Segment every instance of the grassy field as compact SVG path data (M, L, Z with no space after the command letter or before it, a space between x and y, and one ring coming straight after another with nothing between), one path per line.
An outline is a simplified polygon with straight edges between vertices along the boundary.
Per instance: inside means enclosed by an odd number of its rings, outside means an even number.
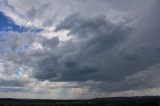
M126 97L122 98L123 97L119 97L115 98L101 98L86 100L41 100L25 99L0 99L0 106L160 106L160 97L129 97L131 98Z

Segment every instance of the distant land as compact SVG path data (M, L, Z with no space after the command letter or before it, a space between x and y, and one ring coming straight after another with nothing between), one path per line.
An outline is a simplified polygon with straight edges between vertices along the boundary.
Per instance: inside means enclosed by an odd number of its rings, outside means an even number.
M0 106L160 106L160 96L137 96L135 97L113 97L99 98L89 99L81 100L83 99L71 100L61 100L43 99L23 99L5 98L0 98Z

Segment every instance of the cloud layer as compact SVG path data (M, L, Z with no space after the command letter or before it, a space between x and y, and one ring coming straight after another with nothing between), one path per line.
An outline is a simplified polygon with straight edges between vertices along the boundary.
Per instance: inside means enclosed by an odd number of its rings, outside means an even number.
M101 96L117 96L154 95L158 95L160 82L159 74L160 56L159 30L160 24L160 18L158 0L149 1L141 0L137 0L130 2L123 0L120 2L113 0L103 0L100 2L97 0L90 0L86 1L82 0L78 1L68 0L60 1L56 0L36 1L17 0L11 1L0 0L0 7L1 17L6 23L0 24L0 94L5 97L9 97L15 95L20 98L21 97L39 98L39 94L43 93L47 94L41 98L89 98ZM1 30L8 27L13 27L8 30ZM12 25L8 24L11 20ZM18 25L19 29L15 29Z

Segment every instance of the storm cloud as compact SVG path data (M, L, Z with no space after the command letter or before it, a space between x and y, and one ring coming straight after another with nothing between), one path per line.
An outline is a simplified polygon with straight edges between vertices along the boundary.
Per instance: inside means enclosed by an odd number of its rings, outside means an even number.
M69 95L70 99L75 97L80 98L88 98L100 96L113 96L117 95L124 96L124 95L131 96L143 91L142 95L147 95L147 91L154 95L153 89L159 90L160 80L159 76L160 72L160 45L159 41L160 25L159 1L155 0L151 1L147 0L138 0L132 1L124 0L120 1L110 0L87 0L88 1L81 0L77 1L69 0L60 1L54 0L39 1L35 0L33 3L23 0L20 3L19 0L11 1L12 0L4 1L2 0L0 6L0 11L5 16L1 17L9 19L16 25L26 28L28 30L22 31L20 27L17 32L12 27L10 31L0 30L0 48L0 87L1 93L5 92L20 92L20 95L27 95L33 93L36 98L40 92L48 94L48 98L52 98L53 91L60 98L68 98L62 93ZM8 23L5 27L3 25L1 29L8 27ZM127 93L131 90L132 94ZM12 76L9 79L8 76Z

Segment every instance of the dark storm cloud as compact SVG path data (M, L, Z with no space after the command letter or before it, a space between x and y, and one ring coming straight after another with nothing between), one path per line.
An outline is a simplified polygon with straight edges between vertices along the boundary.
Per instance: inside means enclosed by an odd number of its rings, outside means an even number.
M123 80L110 83L104 81L98 82L87 82L81 83L81 86L86 86L90 87L90 92L95 91L95 90L99 92L107 92L105 91L112 92L122 91L131 90L145 90L149 88L154 88L159 87L160 83L160 79L159 76L160 72L159 69L160 69L159 65L156 65L152 67L147 70L138 72L132 75L128 76Z
M57 49L55 47L53 51L54 44L50 45L49 43L43 46L48 46L45 48L52 48L48 57L40 61L40 70L36 71L35 76L41 80L49 79L50 80L55 81L53 80L64 81L77 81L98 80L112 81L124 78L125 75L120 76L117 74L122 72L118 72L118 68L116 69L113 65L114 61L117 61L121 58L115 58L114 55L115 50L119 47L119 45L123 43L127 38L129 33L131 33L132 29L126 25L129 23L122 23L114 24L108 19L104 16L100 16L93 18L84 18L80 16L76 13L68 17L62 22L58 25L56 31L63 30L70 30L68 36L73 36L73 38L66 42L65 41L65 46L61 48L57 48L61 50L59 50L59 54L55 54ZM112 62L112 58L113 58L117 59ZM79 39L79 41L75 43L76 39ZM122 61L126 61L124 60L122 59ZM112 64L112 66L108 65ZM121 61L118 62L121 63ZM111 74L112 76L109 75ZM114 78L117 77L116 79Z
M82 97L90 95L95 96L99 95L108 96L108 94L113 94L118 92L124 96L123 92L128 91L134 92L128 96L130 96L134 93L141 91L147 94L146 90L154 89L150 94L156 94L160 86L160 41L159 43L160 37L160 11L160 0L133 0L135 1L123 0L119 1L115 0L95 0L81 0L77 1L71 0L65 0L61 1L57 0L47 0L43 1L35 0L26 1L24 0L20 1L14 0L16 1L9 0L7 4L5 5L2 0L0 4L0 10L8 17L12 19L15 24L29 28L31 27L30 31L14 31L14 28L7 32L6 31L0 32L1 37L0 46L0 93L5 92L14 92L18 91L23 92L28 90L31 95L32 91L37 92L37 96L44 92L47 96L52 94L56 97L68 97L77 95ZM37 28L33 32L32 28ZM38 31L39 27L43 30ZM65 35L66 31L67 33L68 38ZM49 92L53 90L54 94ZM60 93L57 96L56 92ZM62 33L62 36L58 35Z
M106 16L101 16L90 18L82 17L80 14L76 13L71 15L65 19L56 27L56 31L65 30L69 30L68 36L73 37L68 41L64 42L64 47L54 46L59 44L58 43L54 44L50 43L46 41L45 48L51 48L48 54L47 58L40 60L39 70L34 73L36 78L41 80L60 81L79 81L77 82L86 81L103 81L102 85L108 85L103 88L110 90L115 90L141 89L147 87L155 87L156 83L152 84L144 81L140 81L140 84L135 80L125 81L126 77L130 76L136 73L146 70L151 67L160 62L159 54L159 50L158 35L159 33L157 29L159 25L159 14L152 14L153 18L152 20L151 14L147 14L144 22L148 21L150 25L154 24L152 29L145 25L148 23L141 25L138 24L136 28L132 28L129 24L127 20L122 22L116 23L112 23ZM95 86L92 88L98 88L101 85ZM152 21L149 21L148 17L151 17ZM153 9L153 11L157 11L157 9ZM135 84L139 86L135 87L134 88ZM152 33L152 39L151 37L150 33ZM140 87L141 83L144 85ZM154 45L156 41L157 45ZM133 41L136 40L136 42Z
M54 37L51 39L42 38L35 42L42 44L42 50L36 50L31 53L29 52L26 57L23 55L19 56L20 62L32 68L33 72L32 77L36 78L42 81L46 80L53 81L61 81L70 82L74 81L80 84L84 82L83 86L88 86L92 89L97 89L103 91L107 90L110 91L118 91L138 89L157 87L158 83L157 84L158 77L156 77L156 81L152 76L152 83L145 81L147 75L149 74L139 72L147 70L160 62L160 53L159 32L158 28L160 27L160 15L158 12L159 6L155 4L155 6L150 13L146 13L145 16L141 18L133 27L131 23L136 20L127 21L131 18L123 18L122 21L116 22L110 18L104 15L101 15L90 17L83 16L81 13L76 13L71 15L67 17L59 23L56 27L55 31L60 32L58 31L69 30L68 36L72 39L65 41L60 41L58 37ZM138 78L138 80L134 79L141 74L145 74L146 76ZM94 81L93 85L90 85L90 83L84 83L88 81ZM28 16L32 16L32 9L28 14ZM48 7L50 5L44 5L44 8ZM120 20L123 17L117 16ZM98 84L95 82L100 82ZM150 70L148 73L153 70ZM157 74L158 72L153 73ZM35 10L35 12L39 10Z

